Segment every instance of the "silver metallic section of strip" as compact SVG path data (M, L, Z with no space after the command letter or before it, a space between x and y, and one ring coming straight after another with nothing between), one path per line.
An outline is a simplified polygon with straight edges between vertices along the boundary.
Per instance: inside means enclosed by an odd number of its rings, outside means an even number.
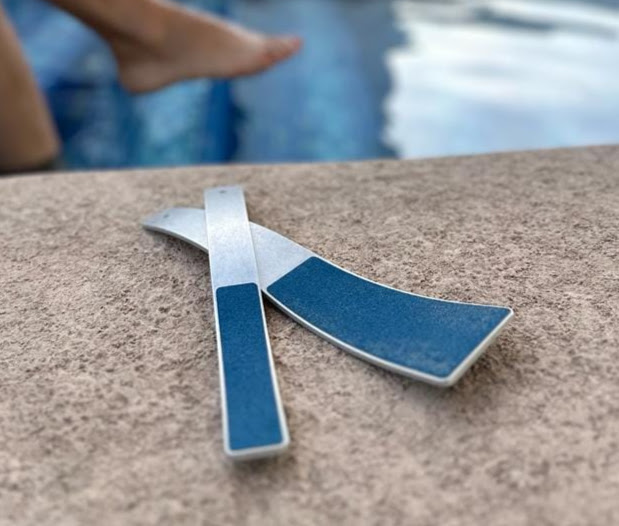
M312 252L283 236L273 231L259 225L251 224L251 230L257 257L256 258L260 279L260 286L265 290L273 283L282 277L312 256L316 256Z
M142 221L142 226L149 230L173 236L192 245L201 250L208 250L205 215L204 209L188 208L170 208L149 216Z
M209 250L209 261L212 285L214 291L221 287L249 283L259 284L259 279L251 233L242 189L237 186L230 186L211 189L204 191L206 228Z
M309 258L315 255L310 251L285 237L259 225L250 222L250 229L252 236L256 260L260 281L260 285L263 290ZM145 228L173 236L185 241L202 250L208 249L204 210L193 208L171 208L148 217L142 223Z

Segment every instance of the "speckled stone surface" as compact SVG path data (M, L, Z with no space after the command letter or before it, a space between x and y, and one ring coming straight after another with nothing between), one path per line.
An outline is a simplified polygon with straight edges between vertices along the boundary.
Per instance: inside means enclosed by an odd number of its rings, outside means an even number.
M407 162L278 166L204 167L121 173L79 173L3 179L0 185L0 525L67 525L155 524L374 525L607 525L619 522L619 147L595 148ZM275 460L236 466L223 459L213 314L206 255L182 243L140 229L139 218L162 208L177 205L199 206L204 186L244 183L251 218L292 238L316 252L360 274L403 289L439 297L513 306L516 315L499 339L453 389L439 390L380 370L341 352L268 306L267 318L292 440L290 453Z

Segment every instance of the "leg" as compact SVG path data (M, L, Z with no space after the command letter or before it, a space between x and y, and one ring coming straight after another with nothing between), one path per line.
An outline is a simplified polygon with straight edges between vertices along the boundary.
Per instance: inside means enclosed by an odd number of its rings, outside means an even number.
M54 159L59 153L59 142L46 105L30 69L24 57L18 40L0 4L0 79L0 172L17 172L36 168Z
M53 0L49 1L73 14L98 32L109 44L117 60L120 79L125 88L133 92L151 91L180 80L203 77L227 78L259 72L294 54L300 48L300 39L292 37L269 37L251 32L212 16L187 9L165 0Z

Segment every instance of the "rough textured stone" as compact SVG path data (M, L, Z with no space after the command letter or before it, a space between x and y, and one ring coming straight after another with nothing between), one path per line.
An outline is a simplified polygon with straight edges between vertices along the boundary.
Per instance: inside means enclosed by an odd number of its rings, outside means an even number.
M0 180L0 524L267 524L298 525L619 524L619 146L407 162L277 166L203 167L117 173L76 173ZM194 248L139 228L140 217L172 205L200 206L204 186L244 183L251 217L355 272L400 288L443 298L511 305L517 314L503 334L455 388L440 391L369 366L326 343L269 307L267 313L275 358L292 437L292 448L285 458L233 466L222 455L217 369L207 257Z

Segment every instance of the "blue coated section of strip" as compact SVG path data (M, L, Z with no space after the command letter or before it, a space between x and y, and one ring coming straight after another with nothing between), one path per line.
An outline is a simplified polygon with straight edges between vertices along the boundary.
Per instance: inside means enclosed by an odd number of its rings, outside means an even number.
M362 279L316 257L312 257L269 286L267 290L278 301L309 323L343 342L364 352L397 365L440 378L448 377L511 312L506 308L450 302L423 297L399 291Z
M255 283L244 284L217 288L216 294L217 307L222 354L228 424L229 447L232 451L280 444L283 440L282 427L278 413L274 382L269 359L269 353L260 304L260 291Z

